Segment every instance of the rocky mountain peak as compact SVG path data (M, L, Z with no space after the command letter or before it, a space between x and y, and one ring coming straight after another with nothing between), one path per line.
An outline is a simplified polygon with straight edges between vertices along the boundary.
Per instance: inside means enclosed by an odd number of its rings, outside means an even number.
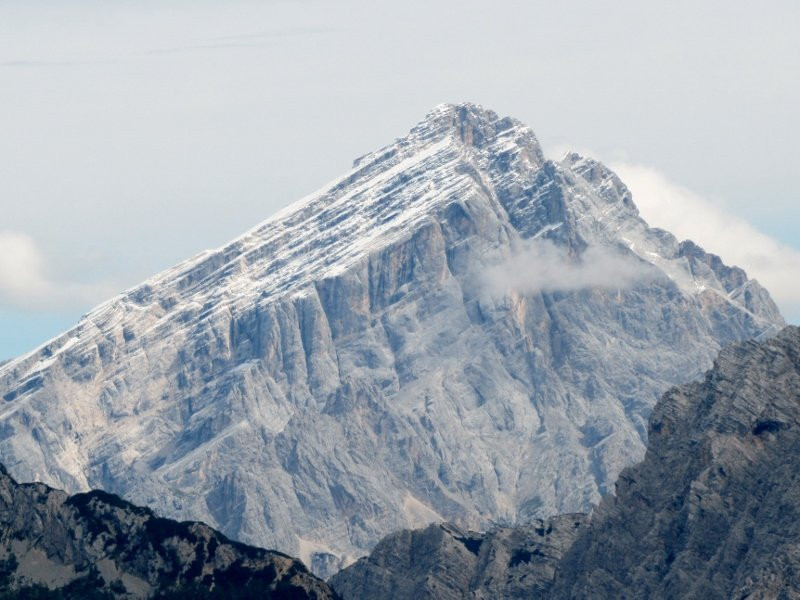
M545 160L539 144L532 130L516 119L509 117L500 117L493 111L472 103L440 104L433 109L404 137L397 139L394 144L359 158L354 163L354 168L374 163L397 153L409 152L445 142L453 142L455 149L479 151L489 149L498 142L502 142L503 150L506 154L524 151L531 161L541 165Z
M544 160L541 150L533 132L525 125L516 119L509 117L500 117L493 111L472 103L463 103L459 104L442 104L434 108L419 125L412 129L412 135L426 131L433 139L445 135L453 135L468 147L483 148L493 143L501 135L516 129L522 133L527 142L528 149L534 151L540 163Z
M671 385L701 374L722 344L768 334L784 323L766 290L704 251L683 246L669 233L651 228L637 214L629 191L611 171L589 158L545 161L532 132L518 121L466 104L438 106L405 137L359 160L351 171L273 216L229 244L187 260L93 310L72 329L29 354L0 367L0 452L16 478L41 480L73 492L99 486L181 519L202 519L238 539L298 555L318 573L328 573L363 553L387 532L445 519L473 529L490 522L517 523L587 508L644 449L647 417L658 396Z

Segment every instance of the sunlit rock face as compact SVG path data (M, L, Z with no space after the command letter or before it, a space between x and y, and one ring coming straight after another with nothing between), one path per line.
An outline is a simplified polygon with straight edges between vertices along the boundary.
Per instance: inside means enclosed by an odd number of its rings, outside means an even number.
M240 540L298 555L318 573L327 574L364 553L388 532L443 520L478 529L488 523L515 524L554 514L585 510L605 492L620 470L643 455L647 416L659 395L671 385L700 375L724 343L771 334L784 323L768 293L742 271L667 233L646 226L623 183L601 163L572 154L557 163L544 157L532 131L522 123L470 104L438 106L404 138L355 162L352 170L320 191L296 203L223 248L198 255L96 308L71 330L28 355L0 367L0 453L13 475L76 491L99 486L171 517L201 519Z

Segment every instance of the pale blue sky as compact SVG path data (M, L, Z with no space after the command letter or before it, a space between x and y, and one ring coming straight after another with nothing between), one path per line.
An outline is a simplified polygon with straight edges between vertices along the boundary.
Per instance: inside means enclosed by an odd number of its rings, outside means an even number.
M798 156L800 89L800 11L796 2L633 2L411 1L399 3L357 1L179 2L5 1L0 3L0 255L0 360L32 348L66 327L97 302L201 250L221 244L346 170L355 157L392 141L440 102L474 101L529 123L549 153L568 147L585 148L609 162L647 168L790 248L800 249L800 220L794 171ZM779 292L787 318L800 319L800 293L787 284Z

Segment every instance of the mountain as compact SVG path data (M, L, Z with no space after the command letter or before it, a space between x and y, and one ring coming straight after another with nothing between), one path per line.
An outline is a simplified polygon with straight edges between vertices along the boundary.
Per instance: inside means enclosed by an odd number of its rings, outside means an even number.
M351 171L318 192L285 209L232 243L189 260L92 310L72 330L0 368L0 455L18 480L39 480L72 492L100 487L174 518L204 520L233 538L296 555L323 576L364 554L387 532L447 520L468 528L525 523L554 514L584 511L606 491L620 470L643 456L648 412L668 386L700 375L724 343L772 334L785 323L766 291L739 269L642 221L625 185L601 163L571 153L558 163L545 159L532 131L521 123L471 104L438 106L405 137L356 161Z
M589 520L586 514L558 516L513 528L495 528L488 532L465 532L450 524L435 524L421 530L395 532L383 539L368 556L360 559L328 580L332 588L346 600L466 599L541 598L550 590L557 564Z
M800 597L800 361L800 328L790 326L766 343L747 342L724 349L703 381L672 389L656 405L649 424L649 445L643 461L622 471L616 484L616 495L608 494L591 515L566 515L527 527L493 529L487 533L462 532L448 525L435 525L423 530L398 532L382 540L368 557L361 559L328 580L345 600L450 598L633 599L779 599Z
M301 563L283 554L251 547L231 541L202 523L173 521L157 517L148 509L135 506L113 495L98 490L71 496L40 483L18 484L0 465L0 596L28 598L254 598L296 600L333 600L335 596L325 583L311 575Z

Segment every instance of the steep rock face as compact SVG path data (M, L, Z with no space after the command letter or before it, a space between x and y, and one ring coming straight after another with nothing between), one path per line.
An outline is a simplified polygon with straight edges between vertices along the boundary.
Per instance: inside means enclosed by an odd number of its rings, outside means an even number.
M111 494L97 491L71 496L40 483L18 485L0 465L0 586L2 593L34 584L60 590L63 596L80 598L89 593L105 592L116 598L168 597L179 590L193 590L198 598L205 592L229 589L237 593L247 590L247 597L295 600L303 598L322 600L335 598L325 583L311 575L301 563L285 555L232 542L202 523L192 522L180 523L157 517L148 509L135 506Z
M747 342L724 349L704 381L672 390L657 404L650 422L650 442L643 462L620 473L615 496L606 497L594 513L590 526L578 539L559 566L553 598L652 598L755 599L800 597L800 363L800 328L789 327L766 343Z
M404 138L355 162L351 172L221 249L198 256L99 306L64 335L0 368L0 454L19 479L38 479L74 492L98 486L177 518L202 519L241 540L298 555L322 575L363 554L387 532L443 520L474 528L584 510L605 491L621 468L642 457L648 412L667 386L700 375L723 343L769 334L784 323L766 291L739 269L642 221L623 183L600 163L572 154L559 163L545 160L532 132L522 124L472 105L440 106ZM579 285L574 274L589 272L594 284Z
M380 542L368 557L360 559L330 579L329 584L346 600L394 600L453 599L539 598L547 593L552 582L556 565L588 520L587 515L576 514L560 516L515 528L496 528L487 533L465 532L450 524L432 525L423 530L403 531L391 535Z

